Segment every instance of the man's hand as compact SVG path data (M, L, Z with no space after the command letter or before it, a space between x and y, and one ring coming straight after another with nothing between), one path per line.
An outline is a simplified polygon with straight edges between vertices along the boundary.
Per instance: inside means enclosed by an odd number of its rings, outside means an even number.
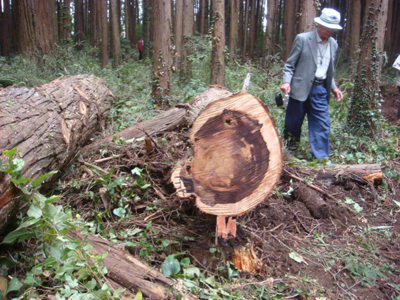
M336 101L340 102L343 98L343 95L339 88L336 88L332 90L333 95L334 94ZM282 87L281 88L282 90Z
M290 93L291 88L290 83L283 83L280 88L282 92L286 95Z

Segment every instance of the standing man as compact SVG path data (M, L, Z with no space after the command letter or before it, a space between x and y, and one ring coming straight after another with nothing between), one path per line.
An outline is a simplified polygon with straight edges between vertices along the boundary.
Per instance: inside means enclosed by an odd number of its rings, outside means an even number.
M305 115L307 114L309 133L309 139L313 156L321 161L326 158L329 162L330 148L329 139L330 123L328 110L329 106L330 92L332 91L337 101L341 101L343 97L342 93L336 85L334 78L334 62L338 44L332 37L336 32L343 28L339 25L341 16L340 13L333 9L327 8L322 10L321 16L314 19L317 27L314 31L298 34L294 41L288 58L283 69L283 82L280 88L282 92L290 96L285 119L284 139L287 140L289 150L296 150L301 137L301 129Z

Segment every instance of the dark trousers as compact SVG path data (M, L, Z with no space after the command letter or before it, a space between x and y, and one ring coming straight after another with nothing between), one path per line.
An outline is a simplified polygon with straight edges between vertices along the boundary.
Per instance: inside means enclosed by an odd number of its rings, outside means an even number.
M322 159L330 156L330 145L328 136L330 129L330 122L328 110L329 107L328 92L322 83L317 85L313 85L308 98L304 101L300 101L290 98L286 112L285 122L284 137L288 142L289 148L295 145L300 141L301 129L305 115L307 114L309 134L309 139L313 156L318 159Z

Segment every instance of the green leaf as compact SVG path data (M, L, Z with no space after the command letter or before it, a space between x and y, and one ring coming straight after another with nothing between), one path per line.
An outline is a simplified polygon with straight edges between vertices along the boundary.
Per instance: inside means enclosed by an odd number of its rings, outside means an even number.
M24 228L20 228L11 232L3 239L2 243L6 244L10 244L15 242L16 241L21 241L33 236L34 236L34 232L31 231Z
M40 176L32 183L32 187L35 189L39 187L43 183L46 178L59 172L57 171L51 171L51 172L44 174Z
M143 298L142 292L139 290L136 294L134 299L132 300L142 300Z
M131 169L131 174L141 176L141 174L143 170L137 167L135 167L132 171Z
M175 275L179 273L181 268L180 269L180 264L178 260L176 259L174 255L169 255L165 260L163 264L162 265L162 271L164 275L168 277L172 275Z
M115 215L121 218L123 218L125 216L126 210L124 208L120 207L115 209L114 208L113 212Z
M184 269L184 274L190 278L194 278L195 276L200 277L200 269L196 267L192 267Z
M307 263L301 255L295 252L290 252L289 255L289 257L299 263L305 262L303 263L307 264Z
M19 280L18 278L14 277L14 279L13 277L9 283L9 286L7 290L7 294L12 291L16 291L20 290L20 289L23 285Z
M15 171L20 171L23 167L25 163L22 159L16 158L14 159L12 160L14 161L12 161L15 166L15 170L14 168Z
M36 204L31 204L31 205L27 213L28 216L34 218L40 218L42 216L42 212L41 208L35 205Z

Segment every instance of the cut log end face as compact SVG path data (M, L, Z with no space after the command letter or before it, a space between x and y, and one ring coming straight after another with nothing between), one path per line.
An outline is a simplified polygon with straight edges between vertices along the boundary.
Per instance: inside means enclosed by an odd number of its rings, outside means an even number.
M220 216L236 216L242 214L251 209L269 197L279 180L283 165L282 146L273 120L270 116L268 110L259 99L246 93L240 93L211 103L204 109L194 122L191 130L190 137L194 147L194 156L191 162L175 169L171 179L177 191L177 195L181 197L196 195L196 205L203 212Z
M192 168L192 173L196 194L204 204L212 206L220 204L236 203L253 193L256 188L258 187L268 168L269 160L269 151L259 129L263 127L258 121L251 118L242 112L225 109L221 114L209 119L195 135L194 150L195 148L195 155Z

